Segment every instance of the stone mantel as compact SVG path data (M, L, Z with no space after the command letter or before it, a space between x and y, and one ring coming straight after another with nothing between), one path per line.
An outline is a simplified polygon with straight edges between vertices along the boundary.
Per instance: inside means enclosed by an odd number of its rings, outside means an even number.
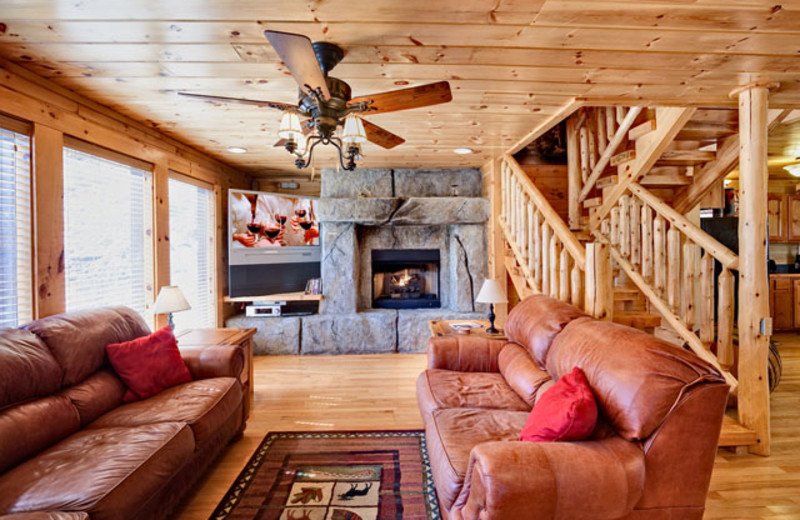
M485 224L489 217L489 202L486 198L472 197L380 197L362 198L331 198L319 200L318 217L323 224L328 223L351 223L370 226L395 225L440 225Z

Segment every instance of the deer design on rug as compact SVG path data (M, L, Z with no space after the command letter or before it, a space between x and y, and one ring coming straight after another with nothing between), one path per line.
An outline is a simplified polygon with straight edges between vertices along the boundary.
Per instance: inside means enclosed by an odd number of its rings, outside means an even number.
M348 501L358 497L366 496L372 487L372 483L366 483L363 489L359 489L357 483L353 484L350 484L350 489L347 491L338 495L339 499L344 501Z

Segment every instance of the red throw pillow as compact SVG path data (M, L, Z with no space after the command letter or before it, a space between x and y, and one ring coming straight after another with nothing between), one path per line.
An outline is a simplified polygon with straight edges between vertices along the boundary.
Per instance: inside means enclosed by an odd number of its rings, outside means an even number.
M587 439L593 431L597 421L598 413L596 401L584 373L576 366L571 373L562 377L550 388L542 394L529 416L520 436L521 441L544 442L575 441Z
M169 387L192 380L190 373L183 361L170 325L151 334L126 342L106 345L106 352L113 368L128 388L122 400L129 402L144 399L156 394Z

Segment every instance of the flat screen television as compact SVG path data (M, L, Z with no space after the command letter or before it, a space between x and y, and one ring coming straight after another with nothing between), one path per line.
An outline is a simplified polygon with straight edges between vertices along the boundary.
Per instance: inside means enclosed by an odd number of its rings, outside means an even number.
M317 217L318 198L308 197L294 197L289 195L255 191L230 189L229 194L229 217L228 221L229 239L229 296L234 297L259 296L305 290L307 280L320 277L320 266L319 223Z

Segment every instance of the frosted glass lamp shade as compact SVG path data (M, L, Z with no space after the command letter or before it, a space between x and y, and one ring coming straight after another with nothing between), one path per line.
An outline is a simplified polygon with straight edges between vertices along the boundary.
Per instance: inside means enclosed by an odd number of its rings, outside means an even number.
M304 135L300 133L295 141L296 143L296 147L294 153L299 156L304 156L307 150L308 141Z
M508 301L498 280L492 279L486 279L476 299L476 303L489 303L493 304L498 303L504 303Z
M278 133L278 136L282 139L298 142L303 135L298 114L292 110L288 110L283 113Z
M154 314L163 314L192 309L191 306L185 298L180 289L176 286L163 286L160 290L154 306Z
M366 133L362 122L360 118L353 114L349 114L345 119L344 127L342 137L343 142L347 144L360 144L367 141Z

